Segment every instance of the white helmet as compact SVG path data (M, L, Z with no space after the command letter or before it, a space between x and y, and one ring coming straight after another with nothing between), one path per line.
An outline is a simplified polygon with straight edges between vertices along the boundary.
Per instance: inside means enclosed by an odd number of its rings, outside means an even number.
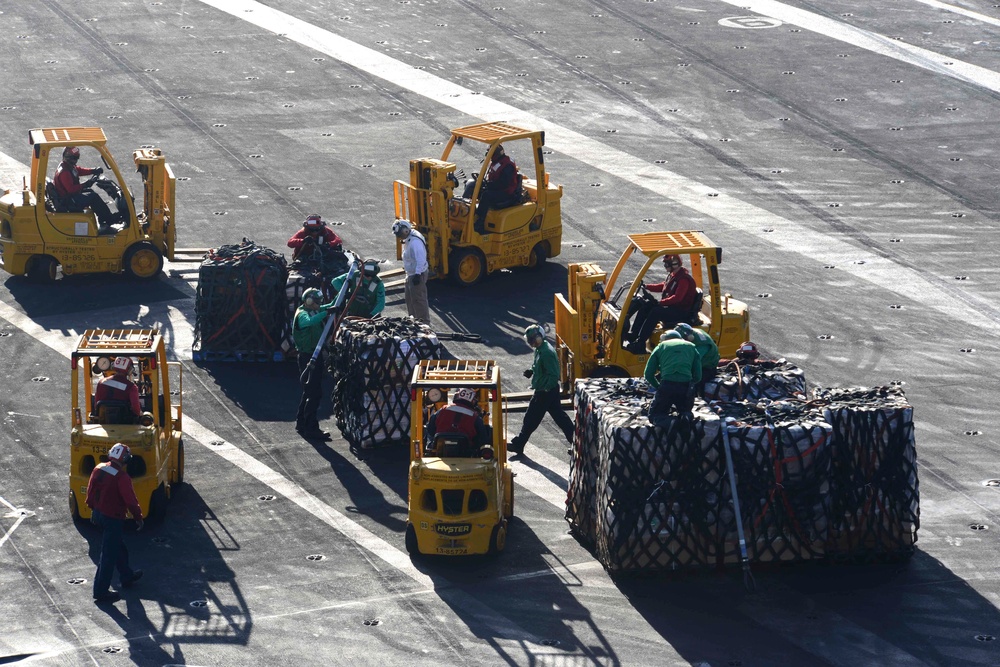
M113 370L117 373L127 374L131 371L133 364L132 360L128 357L124 356L118 356L114 361L112 365Z
M471 388L460 388L455 391L453 399L455 403L463 403L470 407L476 406L477 400L476 391Z
M122 464L127 464L132 455L128 446L122 443L117 443L109 450L108 457L109 460L118 462Z
M402 238L408 235L412 230L412 225L408 220L398 219L392 224L392 233L396 236Z

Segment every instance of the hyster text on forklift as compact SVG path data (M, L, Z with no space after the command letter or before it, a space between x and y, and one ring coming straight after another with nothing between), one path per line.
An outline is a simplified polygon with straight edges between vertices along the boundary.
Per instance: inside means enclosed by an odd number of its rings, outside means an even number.
M116 162L107 147L107 138L101 128L69 127L29 130L29 143L32 147L29 182L24 182L22 190L5 190L0 200L0 268L13 275L26 275L38 283L55 281L60 266L64 275L95 273L123 273L136 279L152 279L161 273L164 255L173 261L176 241L175 212L175 178L161 151L155 148L143 148L133 152L133 158L143 183L144 197L142 210L136 210L134 199ZM51 166L53 174L67 148L80 150L80 166L95 165L98 157L114 178L98 174L87 181L92 197L100 197L105 203L111 219L100 221L94 211L62 197L49 176Z
M70 512L74 519L89 519L92 510L84 503L89 477L96 464L107 460L107 452L118 441L129 446L132 456L127 465L143 514L154 519L162 518L170 495L184 480L184 452L182 436L182 368L179 362L167 362L163 338L157 329L89 329L82 335L71 357L71 411L69 495ZM110 400L96 401L97 384L104 377L113 374L114 360L125 357L131 361L131 381L137 385L141 412L135 416L126 401Z
M458 285L468 286L476 283L487 274L506 268L520 267L537 268L548 258L560 255L562 230L560 206L562 187L550 184L543 160L544 132L523 129L503 122L491 122L454 129L439 159L425 158L411 160L409 183L398 179L394 184L395 218L409 221L426 239L431 278L442 278L449 275ZM487 212L483 226L477 230L475 223L476 209L493 156L501 144L508 156L515 158L519 169L532 169L527 174L518 173L519 184L512 198ZM477 145L475 159L480 159L479 148L485 151L482 167L468 193L454 190L459 185L455 162L449 160L454 147L467 144ZM397 246L397 259L402 259L402 248Z
M660 258L668 254L679 255L694 279L699 291L686 322L707 331L717 343L722 357L732 357L743 342L749 340L749 310L745 303L721 292L719 273L723 250L700 231L665 231L629 235L629 243L609 278L597 264L569 264L568 295L555 294L555 324L557 351L560 357L563 386L568 389L576 378L593 377L642 377L649 354L629 352L621 343L631 308L635 300L656 298L643 289L644 279L652 267L658 267ZM649 347L655 347L663 330L659 326L648 339ZM664 280L655 268L650 283Z

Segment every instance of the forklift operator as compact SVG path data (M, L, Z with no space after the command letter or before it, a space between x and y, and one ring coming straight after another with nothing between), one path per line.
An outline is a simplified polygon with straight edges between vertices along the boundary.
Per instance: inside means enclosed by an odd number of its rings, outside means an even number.
M657 325L662 322L666 326L671 326L687 318L697 295L697 286L692 276L683 266L679 255L669 254L663 256L663 264L670 274L665 282L645 285L647 292L656 292L664 294L658 303L651 301L644 302L638 307L638 311L630 329L623 337L627 351L643 355L646 351L646 342Z
M326 225L325 221L317 213L307 217L302 226L287 242L287 246L293 249L293 260L298 259L303 252L309 254L319 248L322 252L342 250L342 241L338 235Z
M492 443L492 428L486 425L478 408L475 390L470 388L461 388L456 390L453 399L453 403L440 409L431 416L426 427L426 433L432 446L437 435L452 434L464 435L477 452L480 447Z
M483 232L487 213L491 209L505 208L517 203L518 187L517 168L515 163L506 155L502 143L496 147L492 156L490 166L485 175L485 182L481 189L477 207L474 228L479 233ZM464 194L464 198L470 198L474 189L476 180L468 181Z
M113 374L102 378L98 383L95 392L95 406L100 402L109 400L127 402L133 418L139 417L142 412L137 385L129 378L134 364L129 357L121 356L115 359L112 366Z
M57 210L82 212L88 205L97 216L99 223L103 225L108 225L114 222L109 207L100 194L90 189L91 184L103 173L103 167L94 169L77 166L80 156L79 147L71 146L65 148L63 152L63 160L57 168L53 183L60 200L55 203ZM84 183L80 182L80 175L91 175L90 179Z

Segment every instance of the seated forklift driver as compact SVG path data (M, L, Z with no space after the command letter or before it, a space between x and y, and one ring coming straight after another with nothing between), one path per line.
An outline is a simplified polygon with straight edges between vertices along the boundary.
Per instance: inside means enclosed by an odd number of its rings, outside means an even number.
M491 164L485 175L485 182L480 191L479 201L477 205L474 229L479 233L483 233L485 229L485 220L489 210L505 208L517 204L520 198L519 183L516 164L506 155L502 144L497 146L491 159ZM469 199L472 195L476 181L471 179L466 185L464 197Z
M468 457L475 456L481 447L492 443L493 436L491 427L485 424L478 407L476 397L476 391L470 388L461 388L455 391L452 404L442 408L431 416L425 429L428 439L427 453L439 456L451 455ZM437 442L439 437L443 439L458 436L465 441L465 447L454 454L442 451Z
M117 357L112 364L113 374L105 377L100 380L95 390L94 412L100 416L99 408L103 402L112 401L126 404L131 413L131 419L122 418L116 421L120 423L132 423L142 412L140 404L138 386L129 378L133 365L132 359L126 357Z
M636 354L644 354L646 350L646 342L658 324L662 323L669 328L688 317L697 295L697 286L694 279L683 266L680 256L669 254L663 256L663 263L669 274L666 282L644 285L646 291L664 294L658 303L652 300L641 302L630 330L622 336L627 350Z
M71 146L64 149L62 162L57 168L53 182L59 201L53 202L57 211L82 212L88 206L96 214L99 224L107 226L116 221L104 199L90 187L103 172L103 168L92 169L77 166L80 156L79 148ZM80 183L80 175L91 176L85 183Z

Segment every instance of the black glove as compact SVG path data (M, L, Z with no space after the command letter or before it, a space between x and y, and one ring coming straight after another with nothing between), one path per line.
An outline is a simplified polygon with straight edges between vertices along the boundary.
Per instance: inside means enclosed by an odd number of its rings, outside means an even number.
M411 276L411 284L416 285L420 285L421 283L421 277L420 273L415 275Z
M94 176L99 176L103 173L104 169L99 167L94 170L93 173Z
M523 373L524 377L527 378L531 378L533 375L533 370L531 369L526 369Z

